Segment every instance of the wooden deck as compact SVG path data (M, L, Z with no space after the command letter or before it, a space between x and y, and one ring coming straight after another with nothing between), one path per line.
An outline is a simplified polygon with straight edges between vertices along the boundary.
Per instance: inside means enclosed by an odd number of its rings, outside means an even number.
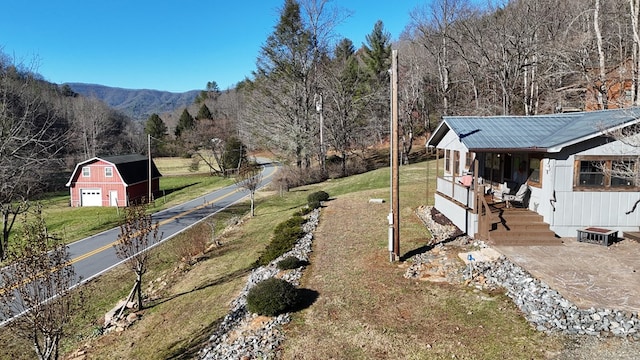
M623 238L626 239L632 240L638 242L640 242L640 231L631 231L627 232L623 232Z

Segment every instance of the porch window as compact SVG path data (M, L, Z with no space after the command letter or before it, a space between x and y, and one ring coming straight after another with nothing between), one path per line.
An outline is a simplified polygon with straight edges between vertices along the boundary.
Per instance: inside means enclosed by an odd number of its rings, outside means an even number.
M528 184L533 186L540 187L542 184L541 179L542 181L542 171L541 173L542 158L534 155L530 156L529 163L529 171Z
M90 177L90 167L86 166L82 168L82 177Z
M484 172L485 180L496 183L502 183L501 172L501 163L500 154L492 153L486 153L485 155Z
M113 171L112 167L105 167L105 177L113 177Z
M574 188L588 190L606 190L619 191L636 190L638 186L637 179L639 169L637 160L627 158L611 156L576 156L575 166Z
M465 168L466 170L471 171L471 165L472 167L474 153L468 152L467 151L465 158Z

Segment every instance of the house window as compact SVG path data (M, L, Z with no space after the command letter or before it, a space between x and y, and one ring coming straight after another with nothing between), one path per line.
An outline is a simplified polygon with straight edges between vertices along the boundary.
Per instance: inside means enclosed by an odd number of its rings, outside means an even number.
M459 175L460 173L460 152L458 151L454 151L453 154L453 169L454 175Z
M636 162L633 160L611 160L611 187L620 188L632 188L636 186L635 179L637 173Z
M445 150L445 160L444 158L445 166L445 171L446 173L450 173L451 171L451 150Z
M636 190L638 185L636 180L639 169L637 160L612 156L576 156L574 182L574 188L586 190L612 190L617 191Z
M579 169L578 182L579 186L591 187L595 186L600 187L604 186L604 177L605 179L603 168L604 163L599 161L580 161Z
M85 177L90 177L91 173L90 175L90 167L86 166L82 168L82 176Z
M105 177L113 177L113 168L111 167L105 167Z

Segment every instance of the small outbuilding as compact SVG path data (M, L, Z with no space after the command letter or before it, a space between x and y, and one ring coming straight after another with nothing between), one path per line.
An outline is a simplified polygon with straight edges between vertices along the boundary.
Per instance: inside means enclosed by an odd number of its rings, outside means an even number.
M151 169L149 169L149 159L143 155L135 154L105 157L95 157L77 164L66 186L70 188L70 203L71 207L88 206L127 206L132 203L139 202L149 197L149 181L151 181L151 192L153 197L159 190L159 179L161 175L152 159L151 162Z

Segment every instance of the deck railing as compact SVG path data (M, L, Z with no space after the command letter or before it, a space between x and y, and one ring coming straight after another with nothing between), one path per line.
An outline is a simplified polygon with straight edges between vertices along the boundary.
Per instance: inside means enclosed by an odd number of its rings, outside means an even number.
M491 218L492 213L490 208L485 198L486 189L485 185L478 185L477 190L477 201L480 206L478 210L478 233L479 237L483 240L489 240L489 231L491 227Z
M450 176L446 176L444 177L437 177L437 190L442 194L454 200L469 209L474 209L476 201L473 187L464 186L458 182L458 178Z

